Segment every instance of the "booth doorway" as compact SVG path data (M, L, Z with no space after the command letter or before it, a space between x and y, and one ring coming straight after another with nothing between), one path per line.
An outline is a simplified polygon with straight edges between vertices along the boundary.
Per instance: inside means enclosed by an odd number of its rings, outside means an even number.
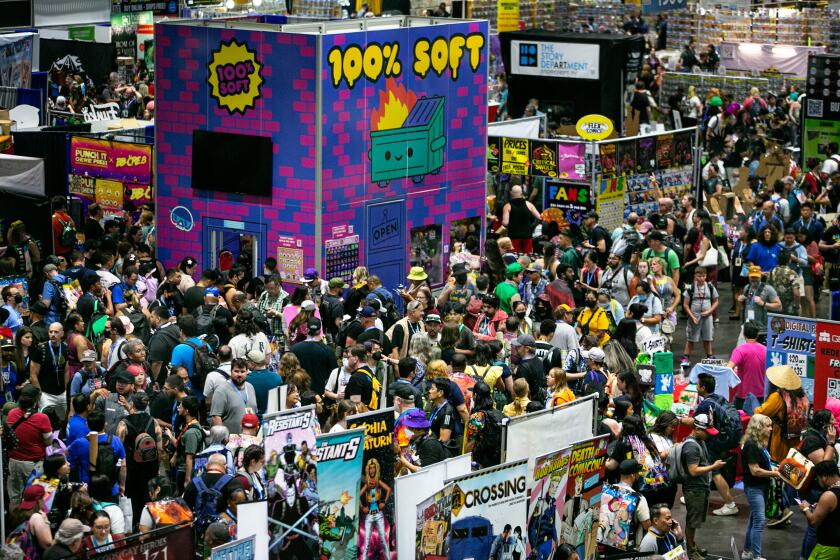
M407 231L405 199L387 202L370 204L366 207L365 223L365 263L369 274L378 276L381 280L384 287L390 290L395 290L398 285L406 283L405 277L408 271L406 265L407 243L406 237ZM395 291L391 291L397 306L401 308L402 301Z
M234 266L239 265L246 267L246 277L261 271L261 264L264 259L266 232L266 225L241 221L210 218L205 218L204 228L204 245L205 249L204 262L209 263L211 268L217 268L223 272L229 270Z

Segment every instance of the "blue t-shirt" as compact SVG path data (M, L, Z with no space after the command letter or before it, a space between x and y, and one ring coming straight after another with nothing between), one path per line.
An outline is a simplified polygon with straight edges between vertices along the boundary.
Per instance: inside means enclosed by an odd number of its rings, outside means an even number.
M80 438L84 439L90 431L85 418L74 414L74 415L69 418L67 429L67 439L66 444L69 446L75 441Z
M43 299L50 301L48 312L45 318L45 323L50 324L60 320L59 313L60 297L56 284L63 285L65 281L64 275L56 275L52 281L45 281L43 288L42 295Z
M77 439L68 447L67 456L71 466L71 470L75 470L78 474L80 482L86 483L90 483L89 468L89 443L86 437L82 437ZM122 443L118 437L114 436L111 439L111 445L114 451L114 455L117 460L118 470L120 465L124 464L126 457L125 450ZM108 434L100 434L98 438L100 445L104 444L108 438ZM112 489L112 495L117 495L119 491L119 484L115 482Z
M746 260L753 263L761 268L762 272L769 272L777 266L777 255L781 252L781 248L775 244L769 247L755 241L750 247Z
M125 291L137 291L136 287L129 286L123 282L121 282L112 286L112 303L116 305L117 304L125 304Z
M267 400L269 392L277 387L283 385L283 379L275 372L268 370L256 370L248 372L247 380L253 387L256 395L257 405L257 412L260 416L265 413L267 406Z
M194 349L185 343L182 343L175 346L172 352L171 364L174 366L182 366L187 369L190 380L193 378L194 354ZM200 402L204 401L203 391L197 391L190 382L188 384L190 391ZM195 337L187 339L188 341L200 347L206 343L200 339Z

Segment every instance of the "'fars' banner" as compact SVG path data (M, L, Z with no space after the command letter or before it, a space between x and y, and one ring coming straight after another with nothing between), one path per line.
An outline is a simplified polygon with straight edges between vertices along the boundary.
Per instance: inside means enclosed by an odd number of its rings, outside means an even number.
M814 370L814 411L824 408L827 398L832 397L840 399L840 323L824 321L817 321L816 332L816 348Z

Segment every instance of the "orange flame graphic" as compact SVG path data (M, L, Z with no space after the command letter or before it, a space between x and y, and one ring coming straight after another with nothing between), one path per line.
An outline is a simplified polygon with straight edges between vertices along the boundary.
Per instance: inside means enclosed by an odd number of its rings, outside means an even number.
M340 502L344 505L346 506L352 499L352 498L348 491L344 490L346 491L343 491L340 497Z
M407 91L403 85L399 84L392 78L388 78L386 82L386 91L379 91L380 103L379 107L373 109L371 116L371 129L375 131L395 129L402 126L416 102L416 97L413 92Z

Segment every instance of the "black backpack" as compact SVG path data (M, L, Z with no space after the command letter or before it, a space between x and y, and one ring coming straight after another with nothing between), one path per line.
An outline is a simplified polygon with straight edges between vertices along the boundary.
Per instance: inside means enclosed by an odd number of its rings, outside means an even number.
M734 405L718 394L712 394L705 398L713 403L713 425L720 433L718 437L718 445L724 449L730 449L737 446L743 435L743 426L739 412Z
M203 304L200 308L200 312L196 318L197 326L199 335L208 335L215 334L215 321L217 312L220 307L217 303L211 310L207 311Z
M189 346L194 350L193 361L193 374L190 380L194 389L199 390L203 390L204 384L208 373L218 368L220 363L216 356L212 353L210 348L205 342L199 346L192 342L186 340L185 344Z
M63 286L60 282L50 280L46 281L53 286L55 290L54 301L51 301L50 305L56 304L56 308L59 316L62 321L67 317L69 306Z
M134 328L133 333L136 338L142 341L147 347L151 337L151 328L147 318L140 310L133 310L126 314Z
M361 324L360 320L354 316L349 319L345 320L339 325L335 341L337 348L343 350L346 346L346 342L348 334L352 328ZM341 354L337 352L337 354Z
M114 449L112 445L112 435L108 435L105 441L98 444L98 453L95 468L98 475L106 475L111 481L117 481L117 476L116 459Z
M77 243L77 233L72 221L67 222L65 223L56 213L55 217L62 226L62 231L59 240L62 246L67 247L75 247Z
M478 432L476 442L472 452L473 459L483 468L499 465L501 461L502 427L503 417L500 411L494 409L484 411L484 425L480 432Z

